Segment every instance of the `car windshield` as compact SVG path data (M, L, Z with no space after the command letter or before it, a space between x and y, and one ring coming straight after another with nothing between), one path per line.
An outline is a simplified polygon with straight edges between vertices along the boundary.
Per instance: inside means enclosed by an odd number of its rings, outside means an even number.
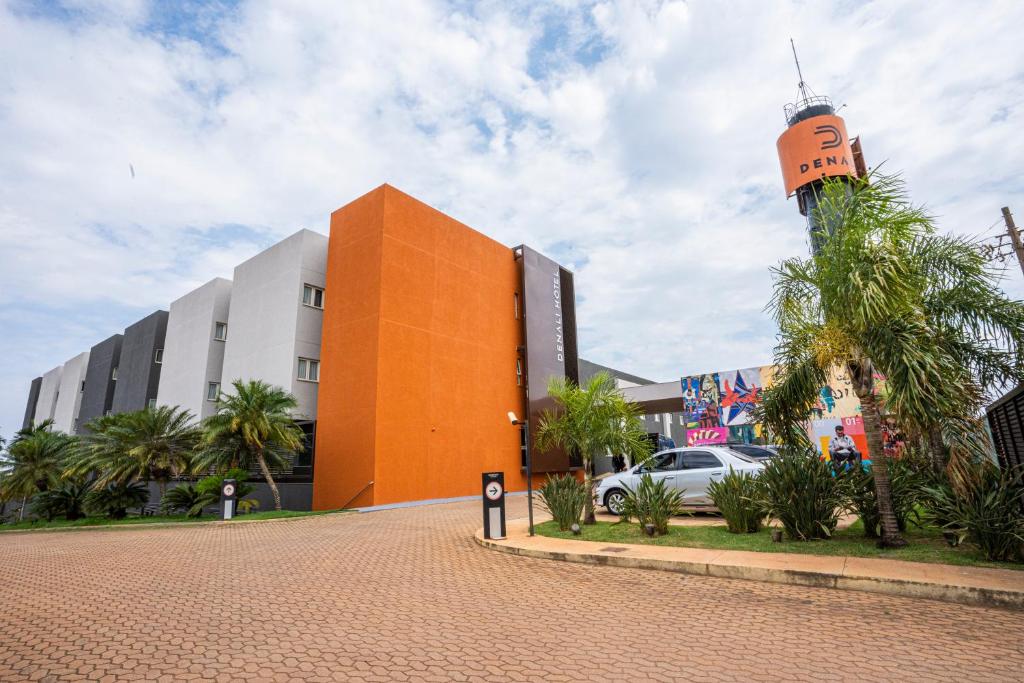
M730 454L737 458L746 462L752 463L756 463L759 461L757 459L747 455L735 449L730 448L726 449L731 453Z

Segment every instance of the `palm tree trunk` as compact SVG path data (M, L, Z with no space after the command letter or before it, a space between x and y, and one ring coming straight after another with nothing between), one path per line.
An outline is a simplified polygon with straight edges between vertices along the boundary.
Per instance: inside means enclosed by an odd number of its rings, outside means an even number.
M593 483L590 466L590 460L584 457L584 484L587 494L585 501L585 505L584 524L596 524L596 519L594 506Z
M19 521L23 521L24 516L24 512L27 501L27 496L23 496L22 504L19 513Z
M876 398L871 390L857 393L861 403L865 434L867 441L879 512L881 532L881 537L878 543L879 547L904 547L908 542L900 535L893 505L887 463L882 436L881 420Z
M262 450L257 452L257 460L266 482L271 490L276 510L280 511L282 509L279 491L264 458Z
M942 435L941 430L938 426L933 426L928 429L927 434L928 445L933 467L936 472L942 472L945 468L947 459L945 446Z

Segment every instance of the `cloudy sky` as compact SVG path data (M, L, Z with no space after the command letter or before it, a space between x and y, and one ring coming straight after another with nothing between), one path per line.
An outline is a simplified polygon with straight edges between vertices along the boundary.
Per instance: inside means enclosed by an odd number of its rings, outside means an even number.
M775 329L763 311L770 288L769 266L807 249L803 219L782 189L774 142L785 126L781 107L797 96L789 37L795 38L809 85L841 104L850 134L860 134L869 163L904 173L915 201L927 205L943 230L981 235L997 233L1000 206L1011 205L1024 220L1024 39L1024 2L535 2L305 2L281 0L242 2L50 1L0 0L0 434L19 428L31 379L215 276L230 277L234 265L301 227L327 233L329 212L384 182L390 183L506 244L529 243L576 270L581 351L586 358L662 381L692 372L759 365L770 361ZM1005 289L1024 297L1021 274L1010 269Z

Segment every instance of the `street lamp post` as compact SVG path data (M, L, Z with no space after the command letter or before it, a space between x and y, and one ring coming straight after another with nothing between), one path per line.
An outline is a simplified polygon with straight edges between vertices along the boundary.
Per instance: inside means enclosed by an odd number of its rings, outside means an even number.
M513 426L521 426L523 431L527 482L528 510L529 536L534 536L534 521L533 508L532 485L532 453L530 445L529 425L528 421L519 421L514 412L508 411L508 418Z

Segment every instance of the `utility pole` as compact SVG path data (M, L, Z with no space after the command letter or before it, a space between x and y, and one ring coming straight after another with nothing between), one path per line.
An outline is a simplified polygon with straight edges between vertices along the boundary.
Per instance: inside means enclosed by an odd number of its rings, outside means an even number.
M1008 207L1001 207L1002 214L1013 249L1016 255L1023 274L1024 272L1024 245L1022 242L1020 233L1015 225L1012 215Z

